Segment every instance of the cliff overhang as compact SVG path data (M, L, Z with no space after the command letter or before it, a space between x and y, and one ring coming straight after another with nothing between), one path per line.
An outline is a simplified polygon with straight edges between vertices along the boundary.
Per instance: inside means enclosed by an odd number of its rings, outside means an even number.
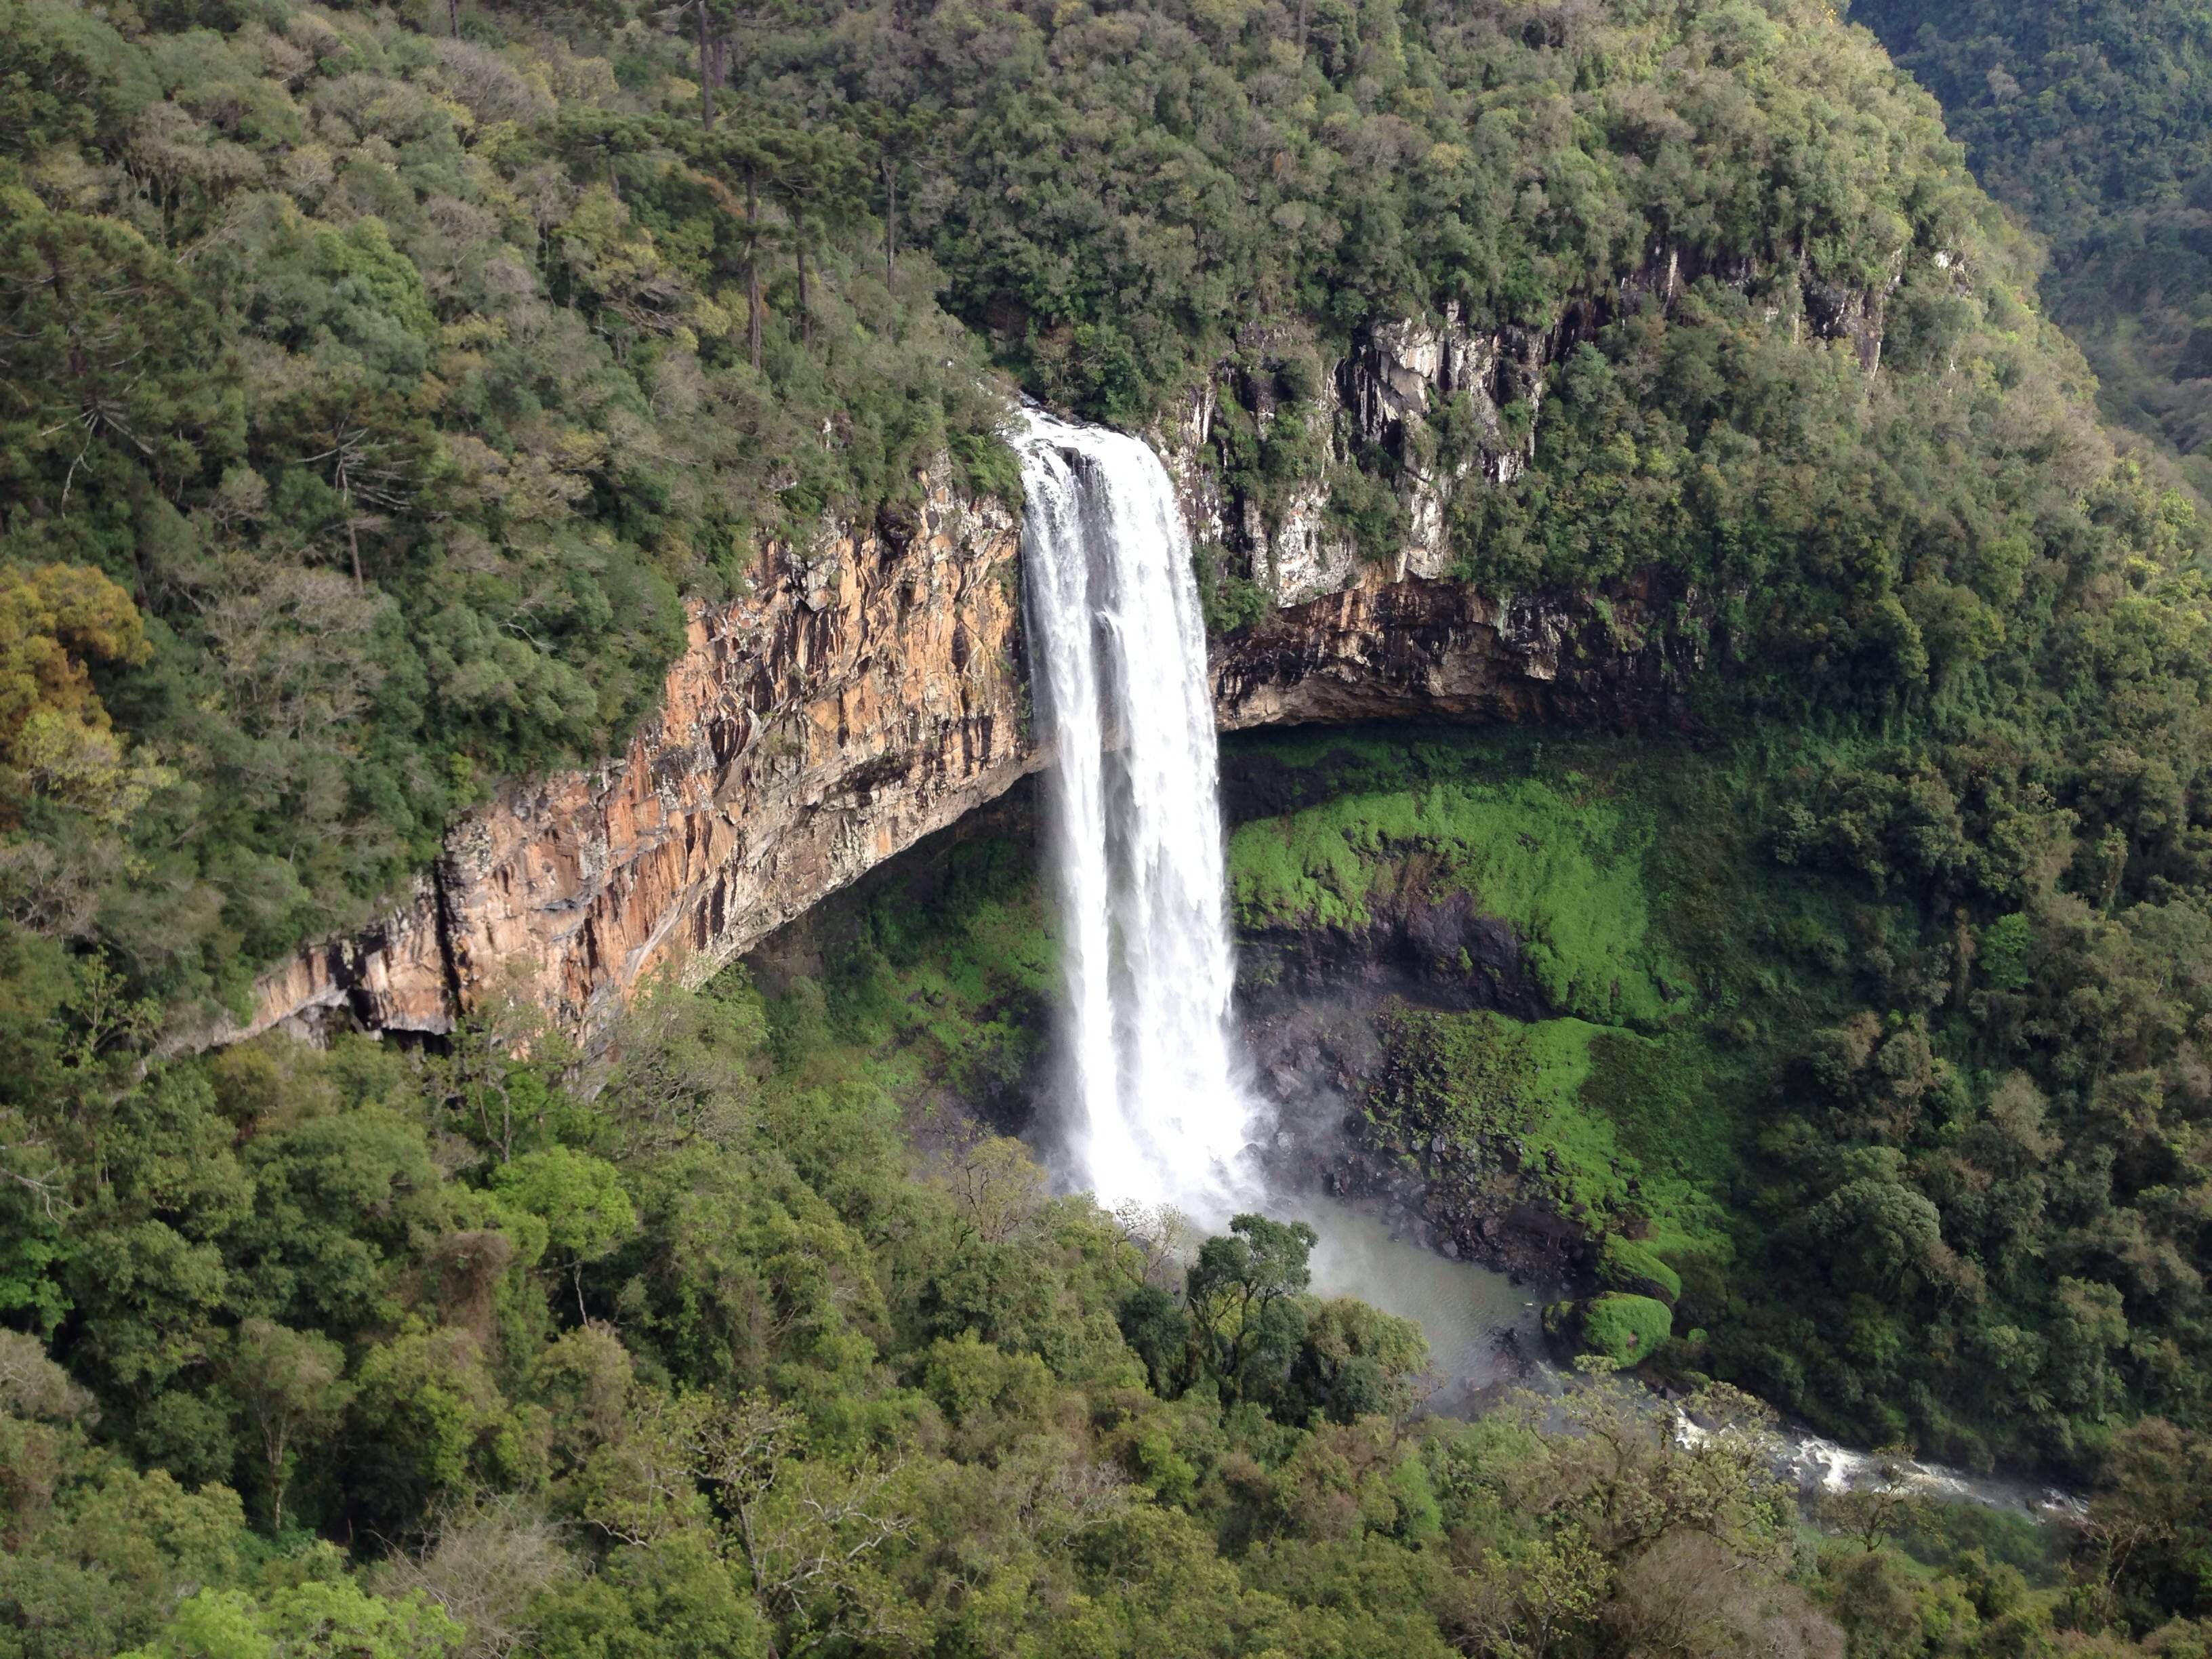
M573 1033L592 1037L640 988L665 975L695 985L862 873L988 802L1046 761L1030 738L1019 585L1019 525L1003 503L963 495L945 466L924 477L919 512L862 523L828 523L809 543L765 545L751 592L725 604L692 606L686 647L669 672L661 712L608 764L511 782L450 828L437 861L394 910L357 934L309 947L262 980L249 1016L204 1035L222 1044L282 1026L307 1034L340 1025L436 1036L507 1001L532 1005ZM1263 617L1216 642L1210 665L1221 727L1402 718L1618 725L1685 722L1705 597L1654 571L1595 590L1487 594L1456 578L1445 522L1449 492L1509 478L1516 453L1483 445L1453 469L1406 473L1407 532L1392 556L1376 561L1328 532L1325 498L1316 493L1270 529L1218 487L1208 455L1218 385L1195 399L1177 429L1153 434L1181 487L1195 539L1234 545L1274 603ZM1327 378L1325 397L1363 441L1423 454L1419 426L1437 401L1468 391L1534 398L1555 338L1473 335L1449 319L1370 329Z

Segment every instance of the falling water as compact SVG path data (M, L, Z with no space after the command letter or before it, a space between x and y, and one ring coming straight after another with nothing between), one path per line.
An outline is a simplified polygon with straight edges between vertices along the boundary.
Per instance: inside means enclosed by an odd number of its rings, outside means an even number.
M1106 1203L1170 1204L1211 1226L1260 1195L1247 1152L1255 1125L1254 1096L1239 1071L1230 1023L1234 960L1227 927L1217 753L1202 623L1182 520L1164 466L1139 441L1030 412L1020 443L1026 492L1024 543L1031 665L1040 732L1057 755L1048 781L1051 853L1063 919L1073 1119L1067 1135L1079 1174ZM1316 1256L1316 1278L1333 1293L1376 1297L1422 1323L1443 1350L1448 1384L1498 1382L1495 1338L1506 1332L1535 1347L1534 1303L1517 1283L1398 1241L1380 1223L1310 1195L1301 1202L1335 1249ZM1877 1459L1802 1433L1785 1441L1778 1466L1810 1494L1895 1480L1936 1497L2060 1515L2079 1508L2069 1496L1917 1463L1893 1475ZM1679 1412L1674 1414L1686 1443L1709 1433Z
M1058 755L1048 788L1052 850L1065 936L1071 1151L1082 1176L1104 1202L1164 1203L1217 1222L1252 1185L1246 1167L1252 1099L1233 1062L1230 1023L1234 963L1226 921L1216 744L1201 618L1186 536L1170 481L1160 460L1139 440L1031 413L1021 443L1027 501L1024 529L1032 678L1040 731Z

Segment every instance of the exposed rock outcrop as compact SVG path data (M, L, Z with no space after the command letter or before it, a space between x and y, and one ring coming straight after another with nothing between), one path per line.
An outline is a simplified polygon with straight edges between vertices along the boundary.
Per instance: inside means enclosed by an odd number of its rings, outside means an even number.
M1600 593L1542 592L1500 600L1455 582L1412 577L1393 582L1371 574L1358 585L1282 612L1223 641L1213 662L1219 723L1229 730L1272 724L1417 717L1615 724L1683 719L1687 677L1702 665L1697 631L1674 625L1695 621L1703 606L1695 591L1668 592L1651 575Z
M662 714L640 731L619 763L514 783L453 826L441 860L401 908L356 937L312 948L263 981L252 1017L210 1039L233 1042L283 1022L352 1021L374 1029L441 1034L459 1013L507 993L538 1002L570 1027L588 1031L642 981L666 968L695 983L829 893L1001 792L1037 761L1027 744L1017 575L1018 526L1000 504L965 499L939 474L911 520L829 527L810 547L769 546L755 592L726 605L693 608L686 649L670 671Z
M252 1016L207 1038L230 1042L286 1022L352 1021L374 1029L443 1033L460 1014L512 992L589 1033L644 980L665 969L694 983L859 875L994 797L1042 763L1027 739L1016 523L1003 506L963 499L940 471L914 520L830 526L811 546L765 549L757 591L739 601L693 610L688 648L670 671L664 711L608 766L514 783L452 828L439 862L395 912L353 938L313 947L263 980ZM1854 294L1661 250L1613 295L1571 306L1550 331L1471 328L1454 313L1370 326L1341 360L1288 376L1226 365L1154 439L1176 479L1193 533L1273 605L1218 646L1212 668L1222 726L1406 717L1620 724L1683 720L1687 680L1702 665L1706 597L1650 574L1597 592L1486 595L1459 581L1449 518L1459 492L1510 483L1533 452L1547 368L1626 306L1673 300L1699 276L1733 285L1819 335L1850 339L1869 371L1879 362L1887 290ZM1263 434L1287 406L1293 378L1326 453L1317 473L1265 507L1228 482L1225 420ZM1397 531L1386 549L1363 546L1329 500L1358 453L1382 456L1394 481Z

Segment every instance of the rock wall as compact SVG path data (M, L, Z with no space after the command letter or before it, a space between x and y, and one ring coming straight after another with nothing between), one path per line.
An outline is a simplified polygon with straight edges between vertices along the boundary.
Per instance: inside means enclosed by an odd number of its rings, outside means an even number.
M1698 619L1705 607L1695 589L1670 590L1656 574L1585 594L1550 590L1497 600L1456 582L1411 576L1395 581L1378 577L1279 613L1220 643L1212 663L1220 726L1226 731L1273 724L1412 718L1616 725L1686 722L1687 680L1704 665L1698 629L1674 625Z
M610 765L513 784L450 830L443 857L396 911L354 938L314 946L263 981L252 1018L206 1036L228 1042L276 1026L351 1021L373 1029L441 1034L462 1013L511 993L588 1034L642 981L665 969L695 983L862 873L986 802L1042 763L1028 742L1018 575L1018 527L1003 506L963 499L939 471L914 519L830 526L811 546L766 548L756 592L728 605L694 609L688 648L670 672L664 712ZM1469 328L1454 314L1370 326L1340 361L1318 368L1304 417L1327 422L1326 462L1314 477L1265 507L1224 484L1227 419L1263 430L1284 405L1262 343L1220 371L1153 440L1177 480L1194 538L1261 587L1273 607L1217 645L1212 667L1222 726L1409 717L1613 724L1684 721L1687 681L1702 667L1706 597L1654 574L1595 592L1485 595L1456 580L1448 516L1457 492L1509 483L1532 453L1547 368L1621 307L1672 299L1699 276L1731 284L1817 335L1850 340L1869 373L1879 362L1886 293L1832 293L1790 273L1702 268L1663 250L1615 295L1572 306L1550 331ZM1395 467L1404 532L1385 557L1372 557L1330 520L1329 486L1359 450L1381 450ZM1436 413L1455 398L1472 421L1471 440L1438 442Z
M570 1028L590 1032L641 981L666 969L695 984L831 891L1002 792L1038 761L1028 744L1017 575L1018 525L1000 503L964 499L940 473L912 518L830 527L811 547L768 546L754 593L726 605L693 608L686 649L669 672L664 709L616 763L513 783L448 831L444 854L402 907L358 936L313 947L263 981L252 1018L208 1036L233 1042L275 1026L356 1023L369 1028L439 1035L459 1013L508 994L540 1004Z

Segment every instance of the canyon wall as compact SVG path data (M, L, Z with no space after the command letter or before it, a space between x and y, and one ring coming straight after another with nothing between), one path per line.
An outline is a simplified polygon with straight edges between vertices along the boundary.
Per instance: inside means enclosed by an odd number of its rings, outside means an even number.
M665 971L694 984L865 872L988 801L1042 763L1029 738L1016 520L1000 503L966 498L940 470L912 517L828 526L811 545L767 545L750 594L692 609L688 647L670 671L663 711L608 765L512 783L452 827L441 857L397 910L356 936L311 947L262 981L251 1017L205 1037L233 1042L280 1024L303 1032L339 1024L433 1035L507 997L538 1005L574 1031L592 1035L639 985ZM1212 669L1222 726L1412 717L1619 724L1684 721L1686 681L1700 666L1705 597L1651 574L1600 591L1486 595L1455 580L1446 514L1454 492L1510 481L1529 453L1546 368L1578 337L1572 317L1553 331L1470 331L1450 318L1373 328L1328 372L1317 399L1335 432L1328 467L1267 512L1223 489L1215 422L1229 398L1263 422L1273 410L1227 367L1154 441L1177 478L1195 542L1225 550L1271 605L1215 646ZM1330 526L1328 481L1355 446L1384 450L1397 461L1404 530L1394 555L1376 560ZM1422 431L1440 401L1458 395L1475 415L1477 440L1447 463ZM1838 309L1838 333L1867 327L1863 307ZM1669 291L1680 275L1670 264L1651 279Z
M450 1030L457 1015L511 995L541 1006L572 1030L592 1032L637 985L665 970L695 983L863 872L998 795L1037 762L1025 741L1026 700L1018 591L1018 524L1003 504L963 496L945 471L929 477L920 511L866 525L832 525L811 545L769 544L746 598L691 610L687 647L670 670L663 709L610 765L513 782L450 829L443 854L399 909L356 937L312 946L262 981L251 1018L209 1038L233 1042L282 1024L306 1030L331 1024L434 1035Z

